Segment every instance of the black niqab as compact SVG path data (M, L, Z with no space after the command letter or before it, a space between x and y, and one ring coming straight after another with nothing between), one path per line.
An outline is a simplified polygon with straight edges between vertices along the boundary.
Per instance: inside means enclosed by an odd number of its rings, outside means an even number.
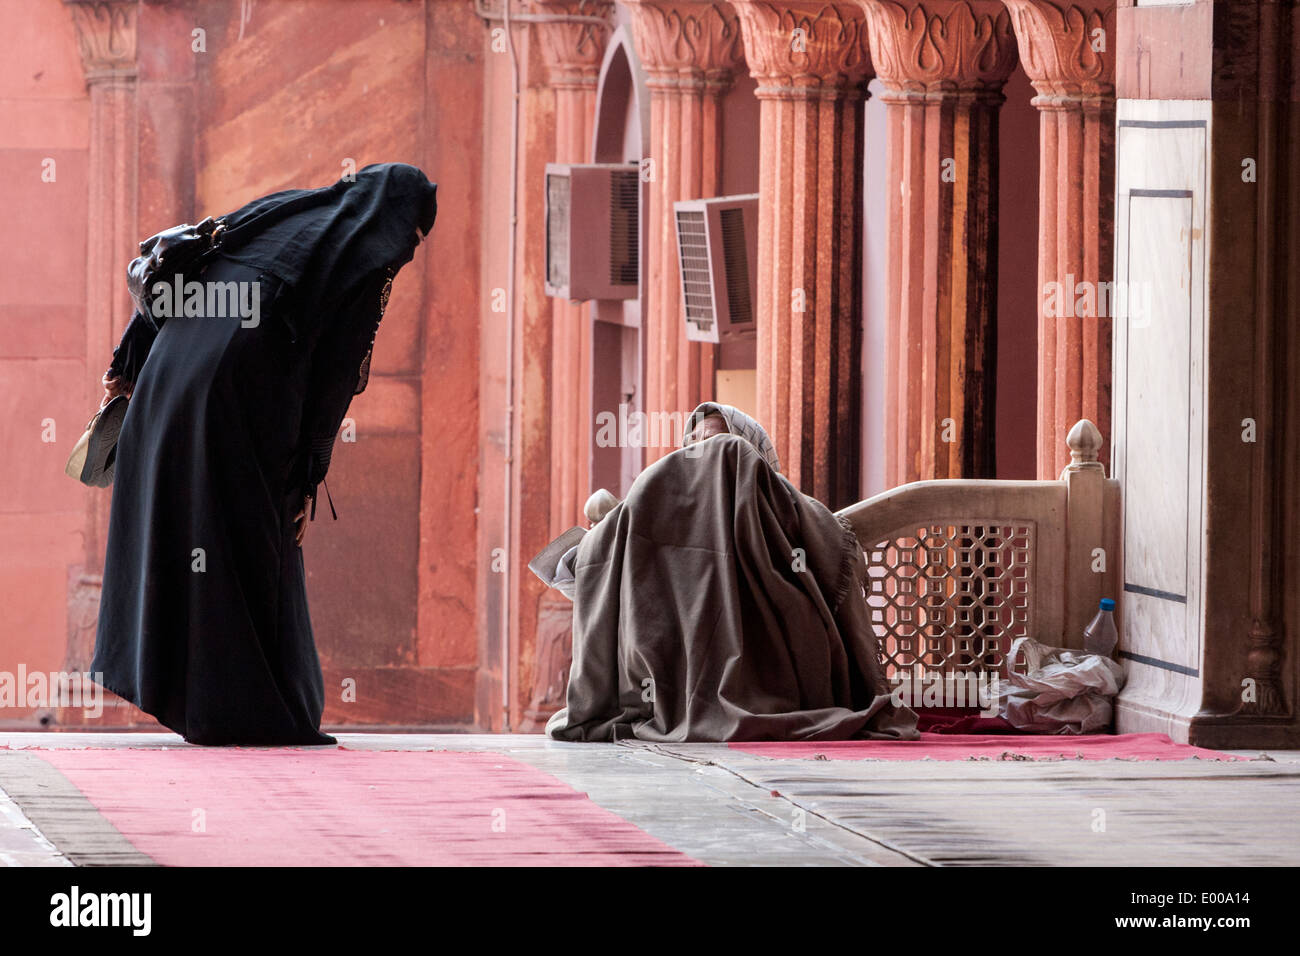
M256 324L206 303L202 315L173 313L156 331L137 313L115 352L112 369L134 385L119 439L92 677L193 743L282 745L334 743L319 728L326 694L307 604L302 552L296 542L296 514L326 475L336 435L354 394L363 387L373 341L393 279L434 224L436 187L414 166L383 163L322 189L283 191L255 200L227 215L227 238L198 277L206 283L257 283L262 311Z
M287 287L296 289L300 306L308 310L318 304L320 294L347 295L363 277L388 267L396 271L413 258L417 238L430 232L436 215L436 188L419 169L404 163L366 165L352 180L345 178L330 186L314 190L284 190L251 202L226 216L228 238L222 245L222 256L276 275Z

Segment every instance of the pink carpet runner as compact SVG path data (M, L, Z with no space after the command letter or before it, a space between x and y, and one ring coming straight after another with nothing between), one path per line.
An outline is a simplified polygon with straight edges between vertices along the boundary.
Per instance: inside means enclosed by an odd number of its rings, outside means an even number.
M730 744L731 748L753 755L775 758L811 759L820 756L835 760L933 760L950 761L974 759L1011 760L1022 758L1037 760L1079 759L1182 760L1192 757L1220 760L1241 759L1225 753L1173 742L1168 735L1155 733L1114 735L1101 734L1072 736L995 734L979 735L954 735L923 732L919 741L890 741L868 740L815 742L743 742Z
M471 752L197 749L50 750L37 753L66 776L137 849L162 865L197 866L496 865L591 866L695 865L693 860L608 811L549 774L500 754Z

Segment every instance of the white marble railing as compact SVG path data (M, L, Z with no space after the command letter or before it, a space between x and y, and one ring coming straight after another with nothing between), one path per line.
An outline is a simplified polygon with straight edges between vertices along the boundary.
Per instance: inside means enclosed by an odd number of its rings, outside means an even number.
M1093 423L1082 419L1066 437L1072 459L1057 481L939 480L908 483L839 511L851 523L865 551L868 576L868 601L888 676L973 670L1002 671L1013 639L1026 636L1051 646L1082 647L1083 631L1103 597L1112 597L1121 578L1119 486L1097 459L1102 437Z

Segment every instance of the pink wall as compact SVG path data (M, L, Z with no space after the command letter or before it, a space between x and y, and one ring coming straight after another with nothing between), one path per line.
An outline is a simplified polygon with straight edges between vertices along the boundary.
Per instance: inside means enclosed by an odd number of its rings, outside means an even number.
M327 722L416 721L468 714L470 683L437 688L442 700L428 698L435 675L420 672L447 662L437 643L417 640L419 577L424 341L427 334L466 334L457 327L437 328L451 321L450 311L428 300L438 290L425 271L439 250L457 247L455 235L446 235L446 208L455 209L455 190L440 182L440 215L429 252L419 255L399 275L377 340L368 390L354 400L347 416L356 422L356 443L337 442L328 481L342 520L334 523L322 506L303 547L316 641L327 677ZM198 5L196 20L207 27L209 54L199 59L200 153L196 216L215 214L277 189L328 185L349 169L385 161L424 163L425 14L422 5L373 0L257 5L240 33L239 6L214 0ZM439 629L454 639L473 628L468 607L447 608ZM474 408L472 387L441 410L435 424L444 427ZM342 705L337 689L342 675L358 680L358 705ZM449 663L473 664L474 644L464 642ZM443 541L449 557L469 542ZM443 437L433 431L423 438L436 443ZM442 170L429 169L430 178L440 181Z
M67 642L68 569L81 555L86 490L60 473L92 410L85 358L88 103L72 20L61 3L0 0L0 19L9 26L0 35L0 243L0 466L0 671L61 669ZM42 182L43 161L54 160L54 182ZM52 421L55 441L43 441L44 421ZM0 724L22 716L23 712L0 711Z
M330 486L342 520L316 520L305 553L316 632L331 693L341 675L359 678L363 705L347 710L332 696L327 723L500 722L502 672L508 667L516 719L531 688L537 586L513 551L514 631L505 642L500 629L505 580L493 556L505 541L507 508L519 522L548 512L546 476L518 458L510 502L504 500L506 379L515 376L516 436L552 386L546 377L550 302L540 295L541 170L555 149L554 99L527 29L518 31L523 92L519 134L520 241L516 266L515 368L506 367L508 318L491 307L507 283L510 158L510 64L468 2L373 0L285 0L245 7L225 0L142 5L138 87L141 178L171 191L144 190L138 202L142 237L183 217L219 213L276 188L329 184L345 169L343 162L409 161L439 182L440 211L431 246L399 278L378 342L370 387L352 406L359 441L337 444ZM0 36L0 208L7 228L0 231L0 502L0 669L58 669L65 655L69 568L82 559L86 492L58 472L99 395L85 357L88 104L72 19L60 0L0 0L0 10L25 27ZM999 477L1032 477L1035 416L1038 122L1028 81L1016 70L1001 115L998 436ZM866 106L863 495L884 489L879 444L883 409L884 110L874 97ZM758 108L752 79L742 73L725 100L723 193L758 190ZM641 155L636 132L625 116L617 123L616 158ZM207 29L207 53L191 53L187 33L194 23ZM57 160L57 182L40 183L40 161ZM55 421L57 441L40 442L42 420Z
M429 246L401 273L378 339L369 389L352 404L358 441L337 444L329 485L342 520L333 523L323 507L305 545L308 586L327 685L326 723L467 723L473 717L473 682L478 660L474 575L478 465L479 246L463 238L480 230L483 25L468 3L405 3L392 0L293 0L245 7L222 0L139 5L135 100L139 135L135 173L139 197L126 196L127 231L146 235L179 221L223 212L276 188L328 185L354 162L407 161L425 168L440 187L440 216ZM87 219L90 110L73 17L60 0L0 0L12 29L0 36L0 216L0 451L5 463L0 473L0 670L61 670L68 652L69 575L84 557L87 495L96 495L61 474L64 461L99 399L98 378L112 354L87 356ZM343 676L357 679L359 702L345 706L336 692ZM190 30L205 29L207 51L190 50ZM42 159L57 162L55 183L41 183ZM41 441L45 420L54 422L56 441Z
M509 271L510 121L511 75L508 55L500 53L485 56L483 79L483 130L484 165L481 170L482 198L477 227L482 269L479 279L479 299L484 305L479 325L479 347L482 358L478 370L480 413L478 425L478 495L476 624L479 641L479 671L476 709L484 716L500 707L503 652L501 631L505 581L502 575L491 570L494 549L505 547L504 534L506 506L504 473L506 457L505 404L507 317L504 312L489 311L494 300L503 300Z

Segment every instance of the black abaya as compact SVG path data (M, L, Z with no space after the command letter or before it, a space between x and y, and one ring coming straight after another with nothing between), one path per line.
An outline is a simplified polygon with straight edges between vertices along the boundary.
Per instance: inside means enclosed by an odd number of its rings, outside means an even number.
M328 469L332 443L353 395L364 387L370 351L394 273L413 255L416 237L404 205L376 226L381 230L407 229L410 248L383 268L359 254L364 270L350 275L334 266L334 283L303 268L286 269L269 244L245 246L240 261L220 255L206 266L202 282L260 282L261 313L255 326L239 316L168 316L156 334L137 314L113 363L134 386L118 444L93 674L106 687L194 743L268 745L335 743L319 730L325 693L307 603L303 562L293 517ZM415 170L428 189L429 214L417 213L424 232L432 223L432 184ZM331 216L329 202L310 213Z

